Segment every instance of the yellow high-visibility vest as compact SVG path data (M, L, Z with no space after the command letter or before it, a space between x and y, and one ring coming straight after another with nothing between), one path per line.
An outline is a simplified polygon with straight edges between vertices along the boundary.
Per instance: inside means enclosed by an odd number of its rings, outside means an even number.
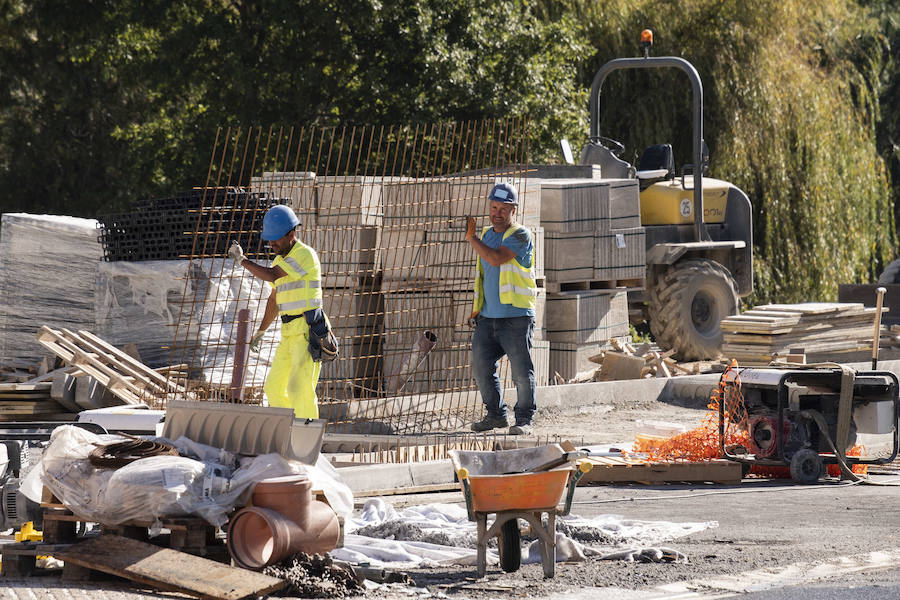
M534 309L536 304L536 291L537 287L534 274L534 253L533 251L529 265L523 267L515 257L500 265L499 280L499 297L501 303L510 305L523 309ZM484 304L484 296L483 283L484 273L480 257L477 261L477 271L474 294L474 312L481 312ZM522 225L512 224L504 233L501 241L506 239L520 229L525 229ZM480 237L483 241L484 234L492 227L488 226L483 228Z
M273 262L273 267L278 266L287 274L273 283L275 289L279 315L289 316L302 314L309 310L322 307L321 271L320 261L315 250L301 242L297 241L285 258L278 254Z

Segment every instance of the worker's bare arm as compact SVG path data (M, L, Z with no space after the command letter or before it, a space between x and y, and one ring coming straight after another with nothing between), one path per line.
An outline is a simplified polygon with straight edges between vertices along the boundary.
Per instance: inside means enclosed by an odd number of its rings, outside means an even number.
M264 331L268 329L277 316L278 312L276 297L276 291L271 290L268 297L262 321L257 331Z
M479 256L492 266L497 267L507 262L516 256L514 251L510 248L505 246L501 246L495 249L488 246L476 237L467 238L467 240Z

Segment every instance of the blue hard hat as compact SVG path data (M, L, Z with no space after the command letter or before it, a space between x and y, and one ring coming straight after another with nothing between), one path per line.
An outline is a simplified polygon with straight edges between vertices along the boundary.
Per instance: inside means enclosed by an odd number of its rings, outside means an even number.
M292 209L285 205L277 205L268 210L265 215L263 221L263 229L261 235L262 239L266 241L273 241L282 238L299 224L299 219Z
M488 197L491 201L495 201L509 204L518 205L518 196L516 190L511 184L504 182L495 185L490 192Z

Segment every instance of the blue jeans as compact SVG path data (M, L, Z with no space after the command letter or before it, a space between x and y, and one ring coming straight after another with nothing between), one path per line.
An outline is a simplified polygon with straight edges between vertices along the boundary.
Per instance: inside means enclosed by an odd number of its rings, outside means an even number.
M531 352L533 346L534 318L529 316L510 318L489 318L478 316L472 342L472 365L474 377L489 415L500 418L506 418L507 406L502 400L502 391L497 372L499 359L504 355L508 356L514 381L517 391L517 402L514 408L516 425L531 424L536 409L535 398L535 378Z

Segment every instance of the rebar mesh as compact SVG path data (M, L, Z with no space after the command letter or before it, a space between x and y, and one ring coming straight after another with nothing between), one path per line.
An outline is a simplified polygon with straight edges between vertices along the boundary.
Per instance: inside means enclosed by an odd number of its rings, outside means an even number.
M263 399L262 386L279 337L277 319L257 353L247 352L244 368L234 368L235 355L261 319L268 288L224 254L231 240L239 241L249 259L268 265L274 257L258 238L262 215L273 203L287 204L299 216L298 238L315 249L321 261L324 306L341 347L339 359L324 364L317 391L321 416L338 432L414 433L456 430L482 414L469 363L470 331L466 322L472 306L476 256L464 239L467 215L475 217L479 226L487 224L488 192L497 181L508 181L518 188L520 201L515 220L535 230L539 225L539 190L530 188L527 176L527 121L523 118L395 127L359 127L220 130L212 154L206 186L196 191L202 198L190 211L194 228L184 293L171 350L174 363L186 365L183 381L192 397L258 403ZM437 338L428 354L413 351L427 331ZM499 371L504 387L512 385L506 364Z

